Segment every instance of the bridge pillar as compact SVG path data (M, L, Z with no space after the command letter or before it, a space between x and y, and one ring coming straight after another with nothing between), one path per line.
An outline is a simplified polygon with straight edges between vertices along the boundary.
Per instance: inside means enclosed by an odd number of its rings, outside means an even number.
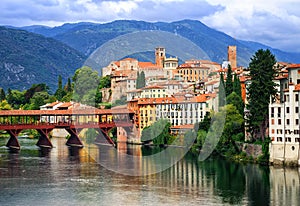
M97 130L99 134L96 138L95 141L96 145L98 142L98 144L102 144L104 143L103 140L103 136L105 141L106 139L106 143L108 143L112 145L112 146L116 146L115 145L114 141L110 138L108 134L109 134L109 132L112 128L104 130L104 129L99 128L95 129Z
M9 130L5 130L9 133L10 137L10 138L7 143L6 146L7 147L14 150L20 150L20 145L18 140L17 137L22 130L20 129L11 129Z
M67 132L70 134L70 138L67 140L66 144L67 146L78 147L83 147L83 143L82 142L78 136L78 135L81 131L83 129L77 128L66 128Z
M54 129L50 128L52 129L37 129L38 133L39 131L40 136L38 141L36 145L42 148L53 148L53 146L50 140L48 134Z

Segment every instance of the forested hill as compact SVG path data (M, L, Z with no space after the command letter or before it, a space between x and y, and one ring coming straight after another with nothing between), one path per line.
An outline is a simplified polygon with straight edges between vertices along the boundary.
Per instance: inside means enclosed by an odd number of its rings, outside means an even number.
M272 48L257 42L244 41L236 39L224 33L211 28L199 21L195 20L185 20L173 22L158 22L154 23L141 21L127 20L120 20L107 23L99 24L83 22L72 24L68 23L61 26L54 27L36 26L23 27L23 29L57 39L58 40L65 43L86 55L90 55L96 49L108 41L121 35L139 31L156 31L154 30L169 32L186 38L194 43L204 51L205 51L211 60L220 63L225 59L227 59L227 45L237 45L238 65L244 66L248 66L250 59L258 49L270 49L275 55L278 61L281 61L295 63L300 63L300 53L296 53L286 52L275 49L277 45L272 45ZM153 48L157 47L158 45L153 44ZM179 54L171 54L175 56ZM117 47L121 45L114 45Z
M0 27L0 87L7 89L9 88L21 90L30 88L33 83L46 83L53 90L56 88L57 84L58 75L62 75L64 81L66 81L68 77L72 76L75 70L82 66L85 60L85 56L71 47L54 39L45 37L41 35L22 30L13 29L2 27Z

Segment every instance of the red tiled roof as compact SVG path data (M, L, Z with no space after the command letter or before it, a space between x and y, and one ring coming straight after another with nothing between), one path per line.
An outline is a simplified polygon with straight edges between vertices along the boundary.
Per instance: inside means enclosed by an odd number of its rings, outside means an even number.
M68 108L74 104L71 102L66 102L62 104L57 108Z
M53 102L46 106L49 107L53 107L58 104L62 102L55 101L57 102Z
M289 64L291 65L287 66L287 70L288 69L300 68L300 64Z
M139 68L143 68L156 67L158 68L157 65L156 65L151 62L138 62L138 64Z
M160 104L185 103L193 102L194 103L196 102L201 103L205 102L211 98L216 96L213 94L201 94L203 95L195 96L194 96L188 99L182 96L178 97L171 97L153 98L139 98L138 100L138 104L142 105L155 104Z
M184 125L180 125L172 126L171 129L193 129L194 127L194 125L192 124L188 124Z
M115 109L111 108L113 109L78 109L58 110L0 110L0 116L31 116L50 115L88 115L107 114L122 114L133 113L133 111L132 110L124 109Z

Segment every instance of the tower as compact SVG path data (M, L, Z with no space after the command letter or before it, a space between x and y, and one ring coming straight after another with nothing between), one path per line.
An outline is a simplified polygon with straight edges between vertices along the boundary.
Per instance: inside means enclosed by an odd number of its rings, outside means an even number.
M162 68L163 68L163 65L165 57L165 48L161 47L157 47L155 50L155 61L156 65Z
M237 68L237 57L236 50L237 50L236 46L228 46L228 61L230 62L231 68Z

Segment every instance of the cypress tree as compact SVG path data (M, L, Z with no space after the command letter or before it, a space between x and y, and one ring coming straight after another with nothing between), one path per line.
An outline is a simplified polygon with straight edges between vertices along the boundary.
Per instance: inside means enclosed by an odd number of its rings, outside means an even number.
M220 76L219 91L219 107L223 107L225 104L226 95L225 92L225 86L223 73L221 73Z
M276 92L276 85L273 80L277 72L273 68L276 62L275 56L268 50L259 49L251 59L249 65L250 71L251 83L249 87L249 103L247 107L250 113L248 120L249 129L253 139L262 139L264 142L264 139L268 125L269 119L269 111L268 107L270 102L270 97L274 98Z
M230 95L233 91L233 87L232 76L232 71L231 66L229 63L228 68L226 82L225 86L226 96Z
M239 77L238 78L237 74L234 74L233 89L233 90L237 95L242 96L241 91L241 87Z
M0 88L0 102L6 99L5 91L2 89L4 88Z

